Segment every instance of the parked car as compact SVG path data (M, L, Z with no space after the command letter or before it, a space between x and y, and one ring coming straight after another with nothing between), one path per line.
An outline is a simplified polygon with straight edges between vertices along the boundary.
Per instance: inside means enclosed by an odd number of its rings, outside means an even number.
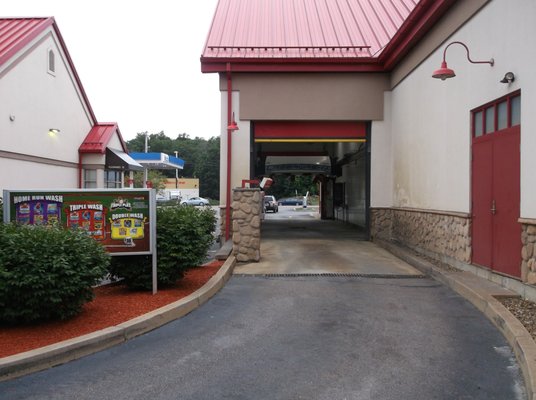
M285 198L281 199L278 201L278 205L284 205L282 206L289 205L293 205L297 206L299 205L303 205L303 198L299 197L294 197L290 198Z
M265 197L264 195L264 206L265 212L269 211L269 210L275 213L279 212L278 211L278 204L274 196L270 195L266 195Z
M181 205L186 205L201 206L205 206L209 205L209 200L204 198L198 197L192 197L192 198L185 200L181 201Z

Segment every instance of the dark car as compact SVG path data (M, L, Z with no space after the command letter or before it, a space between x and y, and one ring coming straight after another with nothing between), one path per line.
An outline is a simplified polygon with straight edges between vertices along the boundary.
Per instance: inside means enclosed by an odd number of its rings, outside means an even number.
M267 195L265 196L264 197L264 206L265 212L270 211L274 212L274 213L278 212L278 203L273 195Z
M303 198L299 197L294 197L290 198L284 198L279 200L278 203L280 205L284 205L282 206L289 205L293 205L297 206L299 205L303 205Z

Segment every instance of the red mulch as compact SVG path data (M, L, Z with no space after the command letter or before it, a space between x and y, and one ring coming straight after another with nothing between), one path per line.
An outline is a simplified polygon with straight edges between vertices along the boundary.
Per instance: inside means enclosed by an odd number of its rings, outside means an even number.
M161 307L178 300L192 293L206 283L220 268L224 264L220 260L203 266L190 269L183 279L178 280L174 287L159 289L155 296L150 292L129 291L124 285L115 284L94 288L95 296L94 300L86 304L83 310L78 316L66 321L56 321L21 327L2 327L0 331L0 358L31 350L116 325Z

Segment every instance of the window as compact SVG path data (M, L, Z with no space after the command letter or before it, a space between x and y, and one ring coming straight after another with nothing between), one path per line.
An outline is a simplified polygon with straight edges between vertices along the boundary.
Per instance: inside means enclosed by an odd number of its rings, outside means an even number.
M106 170L105 173L105 188L121 188L122 186L121 171Z
M48 61L47 63L48 73L55 75L55 54L53 50L49 48L48 53Z
M472 136L476 138L512 127L520 124L520 110L521 96L519 90L513 93L477 108L472 111Z
M512 98L510 102L511 104L511 126L519 125L520 123L520 96L517 96Z
M495 126L494 121L495 111L494 107L490 107L486 109L485 114L485 133L490 133L495 131Z
M507 101L503 101L497 105L497 130L501 130L507 128L508 124L508 116Z
M481 136L483 133L483 113L484 112L481 111L474 113L474 136L477 137Z
M97 171L92 169L88 169L84 170L84 188L97 188Z

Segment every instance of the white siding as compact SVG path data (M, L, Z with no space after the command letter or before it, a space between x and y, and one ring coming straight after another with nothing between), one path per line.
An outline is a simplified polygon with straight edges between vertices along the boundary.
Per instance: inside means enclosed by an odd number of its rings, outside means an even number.
M72 168L32 162L3 158L0 157L0 171L4 171L0 175L0 187L2 190L23 189L59 189L76 188L78 183L77 167L73 166ZM9 170L9 174L4 172Z
M42 157L74 163L78 163L78 148L91 128L92 122L72 75L65 57L59 46L51 27L15 58L11 64L6 64L0 72L0 150L20 154ZM54 167L55 174L45 173L51 167L39 167L32 172L42 186L58 187L58 177L77 176L69 167L64 171L59 167ZM56 73L52 75L48 73L48 49L54 50ZM3 187L21 186L13 174L3 178ZM77 179L65 179L64 187L77 187ZM60 133L53 137L48 135L49 128L60 129ZM11 122L9 116L13 117Z

